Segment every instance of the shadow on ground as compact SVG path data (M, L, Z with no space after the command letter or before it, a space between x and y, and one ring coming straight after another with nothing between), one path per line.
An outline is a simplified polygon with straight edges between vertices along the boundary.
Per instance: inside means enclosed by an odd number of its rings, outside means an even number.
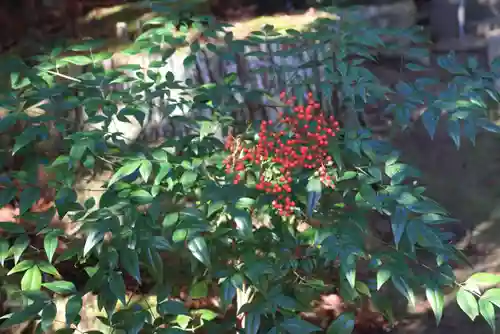
M402 151L403 160L419 168L423 174L421 182L428 189L428 195L445 207L453 217L472 230L474 250L469 255L473 268L457 268L455 272L459 282L468 278L472 273L480 271L496 273L500 270L500 135L489 133L478 133L475 146L464 140L458 150L447 134L444 122L439 125L434 140L430 138L421 122L417 122L414 127L395 139L395 146ZM492 332L484 320L479 318L474 323L459 308L451 292L446 298L446 306L441 324L437 327L430 307L424 307L419 311L406 317L398 326L397 333L406 334L442 334L452 332L456 334L467 333L484 334ZM497 327L500 327L500 319L497 319Z

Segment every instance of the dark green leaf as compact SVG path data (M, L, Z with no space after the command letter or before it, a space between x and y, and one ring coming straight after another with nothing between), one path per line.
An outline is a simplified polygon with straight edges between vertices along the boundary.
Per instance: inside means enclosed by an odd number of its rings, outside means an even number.
M428 300L435 315L435 317L437 325L439 325L440 321L441 321L443 312L444 304L444 295L443 291L436 286L430 287L428 286L426 289L426 296Z
M125 284L123 278L123 276L117 272L113 272L110 274L109 281L109 287L111 291L120 302L124 305L126 305L126 289Z
M68 327L75 322L75 321L79 315L82 309L83 302L82 301L82 297L78 295L74 295L69 298L67 303L66 306L65 314L66 320L66 324Z
M158 305L158 312L163 315L169 314L172 315L188 315L188 311L182 302L173 300L168 300L165 302L163 302Z
M394 238L394 242L397 248L401 240L403 234L406 228L406 226L408 218L408 212L405 207L397 206L395 211L391 217L391 224Z
M207 245L205 239L202 237L197 237L188 242L188 248L196 259L197 259L208 267L212 266L211 265L210 258Z
M50 332L54 323L55 318L57 314L57 309L55 304L51 302L43 309L41 316L41 329L45 332Z
M392 276L392 281L397 290L404 296L407 298L411 306L414 308L416 304L415 301L415 295L413 290L402 277Z
M48 289L56 293L61 294L69 294L75 292L76 292L76 288L74 284L70 282L66 281L53 281L55 282L44 283L43 286Z
M306 321L299 318L292 318L285 320L281 325L281 327L285 329L288 333L293 334L303 334L317 332L322 330L318 327Z
M257 314L252 312L245 315L245 334L258 334L259 332L261 322L261 318L260 314Z
M36 302L21 310L11 314L9 318L5 319L0 325L0 329L5 329L32 319L36 317L40 311L44 308L46 304L42 302Z
M40 199L41 192L39 188L33 187L27 187L21 192L20 199L20 215L21 215L28 211L35 203L37 201Z
M129 248L123 248L121 252L120 253L120 262L123 268L139 283L141 282L140 272L139 267L139 261L136 249L135 251Z
M331 323L332 324L328 327L327 334L350 334L353 332L355 323L355 318L354 314L350 313L343 313L337 317L337 319Z
M21 256L27 248L29 246L30 240L28 236L24 234L25 235L20 235L15 241L11 248L10 247L9 254L15 255L14 256L14 260L16 264L19 260Z

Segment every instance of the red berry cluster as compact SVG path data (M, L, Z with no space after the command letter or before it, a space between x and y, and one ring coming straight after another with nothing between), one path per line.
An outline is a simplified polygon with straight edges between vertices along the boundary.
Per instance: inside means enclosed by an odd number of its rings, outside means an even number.
M239 183L247 165L255 164L261 167L260 179L255 188L277 196L273 203L273 207L283 216L290 216L296 203L290 198L291 188L294 172L305 169L310 170L315 170L321 181L327 186L334 187L332 176L328 174L326 166L332 164L332 158L328 153L328 143L330 138L335 137L339 129L339 124L333 116L328 117L321 111L320 104L313 99L312 93L308 93L307 105L300 105L296 103L296 96L288 99L283 91L280 96L281 100L292 107L293 112L289 114L280 113L278 120L275 125L272 121L262 121L260 128L258 143L253 147L245 147L236 137L228 137L225 148L231 151L231 155L225 160L227 173L237 172L233 183Z

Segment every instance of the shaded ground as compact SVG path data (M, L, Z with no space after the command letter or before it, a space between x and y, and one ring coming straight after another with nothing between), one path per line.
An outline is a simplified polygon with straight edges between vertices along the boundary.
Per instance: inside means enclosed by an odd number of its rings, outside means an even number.
M473 243L476 247L469 258L474 267L455 270L459 282L463 281L474 272L481 271L496 273L500 272L500 179L498 175L500 168L500 136L487 133L478 134L476 147L465 141L458 151L441 125L433 141L429 137L419 121L414 128L397 139L396 145L402 150L405 160L418 167L423 173L422 183L427 187L429 195L440 203L456 218L460 219L462 223L473 229ZM462 334L471 333L491 333L491 330L481 318L473 322L457 307L455 300L450 300L445 310L442 324L437 328L431 311L427 309L408 318L399 326L398 333L413 334L433 334L453 332ZM447 299L453 299L450 294ZM496 321L500 326L500 320Z

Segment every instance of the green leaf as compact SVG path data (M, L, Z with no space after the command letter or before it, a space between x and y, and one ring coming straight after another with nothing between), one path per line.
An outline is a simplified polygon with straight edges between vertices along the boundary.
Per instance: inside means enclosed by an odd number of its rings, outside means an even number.
M322 189L322 185L321 182L319 178L311 178L308 183L306 188L308 192L317 192L321 193Z
M162 226L166 228L169 227L174 226L179 220L179 214L178 212L174 212L166 215L165 216L162 223Z
M172 315L188 315L189 313L183 302L172 300L168 300L165 302L161 302L158 306L158 312L163 315L169 314Z
M79 295L74 295L69 298L67 303L65 312L66 324L68 327L75 322L75 321L78 317L82 309L83 304L82 297Z
M25 271L34 266L34 261L32 260L23 260L13 267L7 274L8 275L12 275L12 274Z
M111 291L114 295L123 305L127 305L126 298L126 289L125 284L123 278L123 276L117 272L112 272L109 277L109 287Z
M356 282L356 257L354 254L350 253L346 253L342 252L341 254L340 261L340 267L342 275L346 278L350 286L354 289Z
M496 322L495 311L494 307L492 303L482 298L481 297L478 303L479 309L479 311L481 315L492 329L494 333L495 332L496 326Z
M72 282L64 281L56 281L52 282L44 283L43 286L44 287L56 293L61 294L68 294L76 292L76 288L74 284Z
M460 124L458 120L447 119L449 120L447 121L448 127L448 133L454 142L457 149L460 148Z
M500 288L494 288L487 291L482 295L481 299L486 300L490 302L498 307L500 307Z
M222 282L220 292L220 296L222 305L222 309L225 311L232 303L234 298L236 295L236 289L229 278L227 278Z
M197 259L208 267L212 266L211 265L208 249L205 239L202 237L197 237L188 242L188 248L195 258Z
M139 267L139 261L137 251L135 251L129 248L123 248L120 253L120 262L123 268L139 283L141 282L140 272Z
M27 187L21 192L20 199L20 212L19 214L21 215L27 212L35 203L37 201L40 199L41 192L39 188L33 187Z
M203 121L202 123L201 121L200 135L200 139L202 139L206 137L215 133L217 129L218 125L213 122L209 121Z
M45 235L44 242L44 248L49 262L52 262L53 257L58 246L58 236L59 236L61 232L59 231L53 231Z
M0 239L0 265L3 267L5 265L5 261L9 255L9 248L10 246L8 240L2 239Z
M195 172L190 170L186 170L182 175L180 180L181 184L185 187L189 187L193 185L196 180L198 176L199 175Z
M299 318L292 318L285 320L281 325L281 327L285 329L288 333L293 334L303 334L317 332L322 330L318 327L306 321Z
M393 233L395 246L396 245L397 248L401 240L403 234L405 230L408 218L408 212L405 207L397 206L395 212L392 214L391 219L391 225Z
M152 172L153 166L151 161L147 160L143 160L139 169L139 171L144 182L147 182Z
M117 172L113 175L108 184L108 188L109 187L122 178L132 174L133 173L142 165L142 161L131 161L122 166Z
M241 237L246 238L251 238L253 235L253 227L251 218L249 213L243 210L233 210L232 209L231 214L236 225L237 230Z
M78 56L71 56L61 59L62 62L65 62L81 66L90 64L91 62L92 64L92 59L89 57L81 55L76 55Z
M54 323L55 318L57 314L57 308L55 304L51 302L51 303L47 304L43 310L41 316L41 329L46 333L50 332Z
M487 119L478 119L476 122L477 126L479 126L485 130L489 132L496 133L500 133L500 126Z
M201 281L196 283L191 287L190 294L191 298L195 299L199 299L204 298L208 296L208 285L207 281Z
M476 299L473 295L473 294L466 290L462 288L460 288L456 296L457 302L459 306L469 317L472 321L479 315L478 303ZM487 300L487 298L483 299Z
M92 230L87 236L84 247L83 251L83 255L86 256L99 242L103 241L104 237L104 233L100 231Z
M354 314L350 313L343 313L337 317L337 319L331 323L327 330L327 334L351 334L354 330L355 321L355 317Z
M413 308L415 308L416 303L415 302L415 297L414 292L404 279L402 277L392 276L392 281L397 290L404 296L408 299L408 301Z
M359 174L353 171L345 171L336 181L338 182L353 179Z
M0 191L0 207L4 207L7 204L13 200L17 193L17 188L13 186L10 186Z
M426 289L426 296L428 300L435 315L435 318L438 326L442 318L444 303L444 294L442 290L437 287L429 287L429 285Z
M261 315L253 312L251 312L245 315L245 334L258 334L259 332L261 321Z
M435 135L437 127L440 117L440 110L429 108L423 112L422 117L421 115L422 122L429 135L431 139L433 139Z
M42 285L42 277L40 269L35 265L29 269L25 272L21 281L21 289L24 291L39 291Z
M0 325L0 329L5 329L24 322L32 319L36 317L40 311L47 305L43 302L36 302L21 310L11 314L9 318L5 319Z
M488 286L490 286L500 284L500 275L489 273L484 273L480 272L482 273L477 273L472 275L465 283L466 286L471 285L475 287Z
M217 313L211 310L207 309L201 309L194 311L193 314L197 316L203 320L207 321L211 321L215 319L218 315Z
M51 264L45 261L40 261L42 262L38 262L37 264L39 268L42 272L47 273L51 275L56 277L60 277L60 275L55 267Z
M30 241L29 237L25 234L24 234L22 235L21 235L17 238L12 246L9 251L9 254L11 254L14 256L14 260L16 264L19 260L21 256L27 248L29 245Z
M392 274L389 270L385 269L380 269L377 273L377 279L376 277L377 283L377 290L381 290L379 289L389 280L392 275Z
M190 316L184 315L180 314L182 315L178 315L175 320L179 326L180 327L185 330L189 325L192 319Z

